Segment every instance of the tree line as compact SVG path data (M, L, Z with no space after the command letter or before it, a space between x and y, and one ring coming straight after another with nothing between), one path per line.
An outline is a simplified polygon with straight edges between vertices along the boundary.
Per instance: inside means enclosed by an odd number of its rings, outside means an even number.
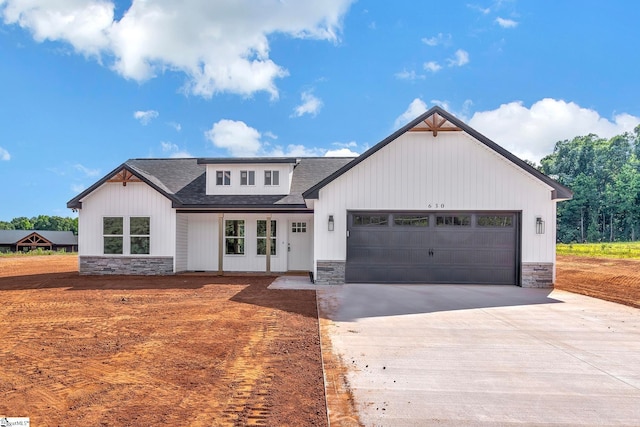
M0 230L37 230L60 231L71 231L77 235L78 233L78 218L73 218L56 216L39 215L39 216L30 218L24 217L20 217L14 218L10 221L0 221Z
M640 124L632 131L606 139L591 134L557 142L552 153L541 160L540 170L571 189L574 193L573 200L558 203L557 240L564 243L578 242L637 241L640 233Z

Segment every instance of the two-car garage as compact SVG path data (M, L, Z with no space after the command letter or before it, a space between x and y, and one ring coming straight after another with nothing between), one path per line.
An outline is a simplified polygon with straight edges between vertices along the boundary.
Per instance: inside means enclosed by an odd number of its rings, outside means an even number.
M448 212L436 211L416 212L354 211L348 213L347 252L344 281L354 283L504 284L509 285L519 284L519 234L520 214L516 212Z

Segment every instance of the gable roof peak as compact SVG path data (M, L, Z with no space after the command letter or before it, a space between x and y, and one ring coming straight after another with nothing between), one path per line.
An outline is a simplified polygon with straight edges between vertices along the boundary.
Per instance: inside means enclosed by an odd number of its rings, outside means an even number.
M551 195L552 199L566 200L572 198L573 194L570 189L548 177L510 152L491 140L439 106L434 106L366 151L349 163L303 193L304 199L318 199L320 189L368 158L407 132L418 132L431 131L435 138L440 131L462 131L515 165L552 188Z

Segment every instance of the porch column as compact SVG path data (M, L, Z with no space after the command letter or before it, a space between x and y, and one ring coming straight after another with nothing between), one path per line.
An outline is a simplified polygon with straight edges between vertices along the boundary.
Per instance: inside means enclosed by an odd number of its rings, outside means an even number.
M218 273L223 275L224 244L224 232L225 228L224 225L224 213L219 213L218 216L218 225L219 223L218 232L219 236L218 243Z
M271 273L271 214L267 214L266 227L266 273Z

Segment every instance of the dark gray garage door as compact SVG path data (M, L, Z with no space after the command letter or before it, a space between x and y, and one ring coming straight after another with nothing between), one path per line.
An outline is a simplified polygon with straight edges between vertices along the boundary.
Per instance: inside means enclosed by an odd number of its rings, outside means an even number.
M347 282L356 283L511 284L517 284L519 214L510 212L406 212L348 212L348 223L347 256L345 278Z

